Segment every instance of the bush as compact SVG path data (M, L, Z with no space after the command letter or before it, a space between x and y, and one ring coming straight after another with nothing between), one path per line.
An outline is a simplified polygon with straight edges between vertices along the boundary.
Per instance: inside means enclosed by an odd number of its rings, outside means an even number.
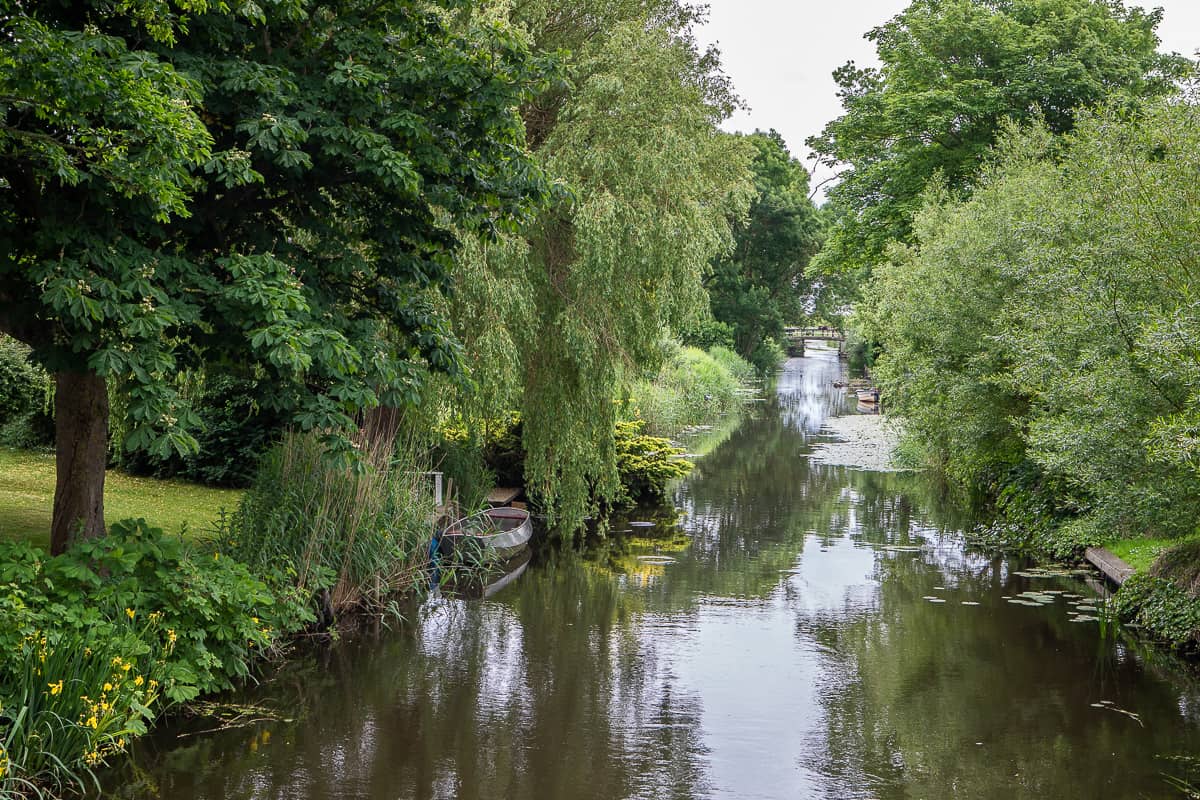
M643 431L646 423L640 421L618 422L615 440L619 472L624 496L618 499L618 503L660 502L665 499L668 486L672 481L682 477L690 471L693 465L680 457L684 451L674 446L667 439L646 435Z
M1194 649L1200 641L1200 600L1166 578L1139 572L1128 579L1115 596L1115 608L1123 620L1137 624L1151 634L1178 649Z
M0 334L0 445L24 449L52 445L54 440L54 427L51 407L52 385L48 374L28 360L29 348L10 337Z
M272 645L280 631L298 627L297 611L278 601L266 585L251 575L246 566L216 552L204 552L137 519L112 523L108 537L81 541L64 554L47 559L44 551L23 543L0 544L0 583L22 587L23 593L9 603L26 608L26 615L0 639L0 647L14 645L10 637L31 635L40 628L57 645L56 637L73 634L95 636L98 641L120 639L128 630L125 617L154 621L154 625L139 629L140 645L130 647L147 652L160 649L167 654L151 670L171 702L188 700L200 694L230 688L234 680L247 676L255 653Z
M752 365L758 374L762 376L768 376L774 373L787 358L787 351L778 341L772 338L764 338L755 346L748 359L748 363Z
M393 458L391 446L366 446L357 464L348 464L330 454L315 433L290 433L264 457L254 486L245 494L237 510L218 523L221 552L246 563L258 574L268 577L276 587L290 587L326 615L356 606L380 608L396 593L408 591L421 582L428 560L433 509L426 461L410 446Z
M265 407L258 399L263 390L256 381L219 374L204 376L194 407L203 427L195 434L200 449L195 455L181 456L174 452L165 458L142 451L126 451L120 441L114 441L115 461L130 473L165 478L179 478L204 484L242 488L250 485L257 473L260 459L282 435L284 422L281 416Z
M706 350L718 347L733 350L735 338L735 332L732 325L711 318L703 322L695 324L691 329L683 332L681 337L684 344Z
M0 797L81 789L94 768L146 730L163 702L175 703L229 687L248 674L257 657L271 648L283 631L294 630L306 619L302 607L278 601L265 584L251 576L246 566L220 554L196 549L139 521L114 522L107 537L82 542L56 558L25 543L0 543L0 613L6 623L0 628L0 716L12 721L0 733Z
M727 348L715 348L712 354L690 347L675 346L654 379L636 381L631 389L633 414L645 422L647 430L653 434L670 436L687 426L709 423L739 407L745 394L744 384L754 373L754 368Z

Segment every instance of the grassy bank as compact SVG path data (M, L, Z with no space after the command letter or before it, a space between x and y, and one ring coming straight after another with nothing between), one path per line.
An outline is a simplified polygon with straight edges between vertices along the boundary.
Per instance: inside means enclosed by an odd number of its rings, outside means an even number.
M645 421L647 432L655 435L673 437L685 428L713 423L738 409L749 394L749 388L755 379L755 368L731 350L715 346L707 351L670 343L667 357L656 375L633 382L629 390L628 416Z
M0 798L67 796L94 787L95 771L123 752L170 707L234 686L297 634L325 630L353 612L384 613L388 601L427 584L432 500L417 449L362 446L357 466L330 458L315 436L292 434L266 456L253 489L243 493L214 490L179 483L112 475L108 481L109 536L77 543L63 555L52 557L35 543L46 536L29 523L0 546L0 701ZM30 510L47 514L53 489L53 468L44 456L4 452L2 479L10 519ZM177 536L185 521L191 527L213 525L213 536ZM116 518L124 507L171 528ZM222 505L231 513L216 519Z
M106 515L108 519L143 518L152 526L175 534L185 528L194 535L212 527L221 509L234 510L242 493L236 490L217 489L179 481L133 477L111 469L106 476L105 491ZM0 541L22 540L45 547L48 541L56 477L54 455L0 448Z

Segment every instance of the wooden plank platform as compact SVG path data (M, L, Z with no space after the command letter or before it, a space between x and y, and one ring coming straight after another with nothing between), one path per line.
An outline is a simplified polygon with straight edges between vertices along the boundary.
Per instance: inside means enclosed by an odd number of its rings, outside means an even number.
M1095 566L1111 580L1119 586L1135 572L1133 568L1114 554L1104 548L1092 547L1085 550L1085 557L1087 561Z
M522 488L498 487L489 492L487 499L488 504L492 507L500 507L509 505L522 493Z

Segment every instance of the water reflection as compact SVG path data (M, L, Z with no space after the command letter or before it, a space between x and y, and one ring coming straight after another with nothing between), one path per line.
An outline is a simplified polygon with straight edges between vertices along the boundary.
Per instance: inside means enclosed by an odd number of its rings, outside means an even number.
M840 375L835 353L814 351L788 363L773 397L706 456L676 494L683 526L666 523L636 538L608 539L586 553L546 553L517 581L487 600L442 599L411 610L410 623L397 632L380 631L290 665L241 699L264 704L294 719L176 740L167 734L143 748L112 794L132 798L829 798L1143 797L1163 794L1156 754L1200 751L1196 714L1200 692L1150 663L1135 648L1101 640L1094 626L1071 623L1064 603L1031 609L1003 600L1035 585L1005 561L964 553L957 532L962 524L927 495L920 477L808 464L806 457L828 415L853 412L853 400L830 385ZM1079 592L1078 582L1039 578L1035 588ZM1101 699L1140 715L1144 728L1130 717L1090 706Z

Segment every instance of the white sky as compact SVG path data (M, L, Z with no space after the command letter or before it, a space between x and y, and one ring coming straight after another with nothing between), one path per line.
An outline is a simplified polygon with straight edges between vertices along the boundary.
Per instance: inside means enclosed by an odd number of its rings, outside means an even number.
M851 59L860 65L877 65L873 45L862 37L867 31L892 17L908 5L908 0L705 0L712 10L707 24L698 32L701 43L719 45L725 70L750 109L737 114L725 124L727 130L748 132L774 128L783 136L793 155L812 165L804 139L820 132L826 122L842 113L831 72ZM1200 0L1127 0L1126 6L1163 7L1165 14L1158 31L1162 49L1192 56L1200 47ZM818 172L815 183L829 177L829 171Z

